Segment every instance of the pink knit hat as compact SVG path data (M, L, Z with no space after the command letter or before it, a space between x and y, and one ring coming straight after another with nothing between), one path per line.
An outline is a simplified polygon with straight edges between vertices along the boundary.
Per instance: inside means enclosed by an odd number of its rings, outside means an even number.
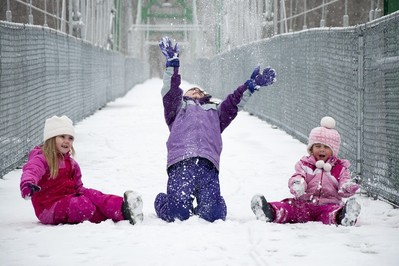
M311 149L314 144L319 143L327 146L331 148L334 156L337 156L339 151L341 139L340 141L340 135L337 130L334 129L336 124L335 120L331 117L326 116L321 119L320 126L315 128L311 130L308 141L307 149L309 154L311 154Z

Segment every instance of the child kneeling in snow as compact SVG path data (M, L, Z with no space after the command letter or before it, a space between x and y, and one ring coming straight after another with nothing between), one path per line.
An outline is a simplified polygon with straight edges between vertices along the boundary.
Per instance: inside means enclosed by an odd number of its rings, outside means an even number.
M349 199L343 204L342 198L347 198L353 196L360 186L352 181L348 168L350 164L348 160L340 159L337 157L340 145L340 134L335 129L335 120L330 117L324 117L321 121L321 127L314 128L310 133L307 147L309 156L304 156L295 166L295 172L288 182L290 192L296 197L285 199L279 202L267 202L264 196L259 194L255 195L251 201L251 207L257 218L266 222L285 223L303 223L311 221L319 221L325 224L334 224L347 226L351 226L355 224L361 209L360 205L353 197Z
M142 207L143 205L141 197L135 191L126 191L123 197L106 194L93 189L85 188L81 180L81 171L79 166L72 156L74 153L73 143L74 139L74 129L72 121L66 116L59 117L53 116L45 121L44 132L43 145L34 147L29 156L28 161L23 167L20 185L21 194L24 199L31 199L36 215L40 222L44 224L74 224L86 221L97 223L110 219L114 221L129 220L132 225L143 220Z
M178 73L180 64L179 57L179 48L177 42L174 47L169 37L164 37L160 43L160 48L166 58L166 70L164 74L162 91L165 120L170 130L170 134L167 143L168 156L167 161L168 184L166 193L159 193L156 197L154 205L158 217L168 222L172 222L176 220L187 220L192 215L197 215L206 221L225 220L227 210L225 202L220 192L219 175L219 163L222 150L222 133L236 117L238 112L249 98L253 95L258 88L274 84L276 74L272 68L266 68L261 72L259 66L254 70L249 80L230 94L219 104L211 102L211 96L195 86L184 93L180 86L181 77ZM197 207L193 203L195 198L197 202Z

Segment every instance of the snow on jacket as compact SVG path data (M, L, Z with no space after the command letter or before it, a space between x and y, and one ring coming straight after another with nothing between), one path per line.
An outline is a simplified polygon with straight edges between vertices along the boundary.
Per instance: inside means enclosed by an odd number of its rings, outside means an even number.
M167 167L187 158L196 157L208 158L219 170L220 156L222 149L222 141L221 134L236 116L251 95L245 84L240 86L223 101L219 105L210 101L211 96L207 95L200 99L192 99L188 97L183 97L183 92L180 87L180 75L172 72L174 68L170 67L165 70L163 81L163 87L161 92L163 97L164 113L165 119L170 131L170 135L167 142L168 155L167 162Z
M85 189L81 180L81 171L79 166L75 160L68 154L64 155L64 159L59 162L59 169L57 177L53 178L50 178L50 172L48 164L44 155L40 147L36 146L30 153L28 158L28 162L23 166L23 170L21 178L20 187L21 187L26 183L31 183L39 186L41 190L34 193L31 199L37 217L39 217L43 211L51 209L54 203L63 198L69 195L77 195L83 192Z
M324 169L316 168L316 158L312 155L302 157L300 161L295 164L295 172L289 180L288 185L291 190L294 181L303 178L305 181L305 194L304 194L298 198L310 202L312 202L317 205L330 204L338 204L342 203L342 199L354 195L354 192L349 192L355 190L360 187L357 184L350 182L351 178L350 173L348 169L350 165L349 160L339 159L333 156L326 162L331 164L332 167L330 172L326 172ZM346 185L350 184L352 189L348 190Z

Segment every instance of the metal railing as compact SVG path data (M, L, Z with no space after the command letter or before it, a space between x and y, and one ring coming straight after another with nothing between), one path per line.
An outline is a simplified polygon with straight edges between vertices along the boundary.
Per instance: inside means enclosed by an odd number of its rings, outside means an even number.
M71 36L49 28L5 22L0 21L0 178L6 173L21 165L30 149L42 142L42 133L43 121L47 118L54 115L68 115L75 123L94 113L110 101L123 96L135 85L144 81L149 78L149 68L148 63L138 59L127 57L120 53L104 49Z
M68 34L108 49L113 49L115 44L118 43L115 39L116 26L119 19L117 12L117 8L114 3L120 3L120 0L115 1L101 0L51 0L37 1L31 0L27 1L19 0L7 0L6 21L11 22L23 23L31 25L41 25L45 27L49 27L61 32ZM28 10L27 13L21 11L21 7L25 7Z
M321 117L328 115L334 117L342 139L340 157L349 160L352 165L350 169L353 177L357 175L361 177L363 191L375 198L381 197L399 206L399 130L399 38L399 11L388 16L355 27L314 29L280 35L251 44L242 46L209 59L202 59L191 64L181 63L182 78L200 86L217 98L222 99L235 88L247 80L254 67L259 64L263 67L272 66L277 72L277 83L256 93L247 106L246 110L280 128L306 144L311 129L319 125Z

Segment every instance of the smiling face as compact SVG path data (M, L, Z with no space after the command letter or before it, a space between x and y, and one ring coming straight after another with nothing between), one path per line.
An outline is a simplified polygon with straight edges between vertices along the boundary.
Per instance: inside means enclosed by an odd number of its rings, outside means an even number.
M202 90L196 87L190 89L183 95L194 99L199 99L205 96L205 92Z
M321 160L323 160L325 163L333 154L333 152L330 147L327 146L319 143L317 143L312 146L311 151L313 155L316 159L316 161Z
M61 153L64 154L69 153L67 152L71 151L73 142L74 141L74 137L70 135L59 135L55 137L56 146L57 150Z

